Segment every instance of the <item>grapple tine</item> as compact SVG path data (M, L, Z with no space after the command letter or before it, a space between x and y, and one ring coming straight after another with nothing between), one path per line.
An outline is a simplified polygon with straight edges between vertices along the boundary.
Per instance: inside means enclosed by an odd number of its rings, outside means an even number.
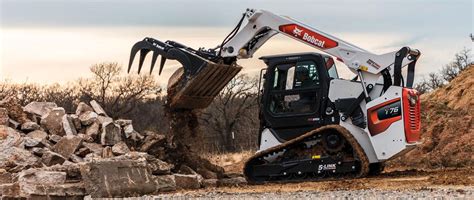
M159 54L157 51L153 51L151 66L150 71L150 73L151 75L154 68L154 66L156 62L157 58Z
M164 65L166 61L166 58L162 56L160 62L159 75L161 75Z
M140 52L140 57L138 70L138 74L140 73L144 62L144 58L145 59L148 52L150 52L150 50L148 49L141 49Z
M131 68L135 57L137 53L140 49L140 46L139 48L138 43L136 44L132 47L130 56L129 63L127 71L127 73L130 73Z

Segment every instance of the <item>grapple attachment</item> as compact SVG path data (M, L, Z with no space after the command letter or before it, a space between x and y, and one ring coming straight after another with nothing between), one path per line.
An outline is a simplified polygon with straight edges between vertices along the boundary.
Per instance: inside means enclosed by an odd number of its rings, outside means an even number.
M140 73L146 56L150 51L153 52L150 73L152 72L158 56L161 55L159 74L162 72L166 59L176 60L183 66L175 71L168 81L168 103L171 108L176 109L197 109L206 108L232 78L243 68L235 64L229 65L215 63L218 59L214 52L206 50L195 50L175 42L171 41L162 42L152 38L146 38L138 42L132 47L128 70L130 71L135 55L140 51L140 56L138 69L138 73Z

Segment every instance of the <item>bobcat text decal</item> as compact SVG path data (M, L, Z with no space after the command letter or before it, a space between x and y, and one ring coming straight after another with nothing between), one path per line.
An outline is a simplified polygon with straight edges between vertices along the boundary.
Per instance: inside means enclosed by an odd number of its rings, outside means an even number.
M326 49L333 48L338 46L337 42L317 33L314 32L304 27L300 26L296 24L289 24L285 25L282 25L279 27L280 31L281 31L299 39L300 39L310 44L319 48Z

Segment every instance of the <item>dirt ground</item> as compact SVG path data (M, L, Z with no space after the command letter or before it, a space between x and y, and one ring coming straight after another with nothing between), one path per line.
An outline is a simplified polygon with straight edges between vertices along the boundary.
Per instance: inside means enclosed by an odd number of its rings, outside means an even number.
M450 198L463 198L470 199L474 198L474 174L472 168L464 168L462 169L447 169L431 171L416 171L414 170L386 172L378 176L374 176L365 178L334 181L307 182L299 183L272 184L258 185L250 185L238 187L227 187L187 191L183 190L176 193L172 193L153 196L153 198L178 198L225 199L298 199L325 198L327 199L352 197L373 199L388 198ZM150 197L144 197L141 199L146 199Z

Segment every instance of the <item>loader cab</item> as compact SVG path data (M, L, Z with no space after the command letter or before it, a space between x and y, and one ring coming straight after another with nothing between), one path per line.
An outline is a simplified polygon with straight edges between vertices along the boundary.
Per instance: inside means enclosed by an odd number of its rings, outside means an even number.
M267 65L266 72L263 79L262 95L260 99L260 107L261 129L268 127L280 142L287 141L316 128L327 124L338 123L338 116L333 112L327 115L326 110L330 103L328 99L329 83L332 78L339 78L332 58L328 56L315 53L305 53L301 54L290 54L270 56L266 56L261 58Z

